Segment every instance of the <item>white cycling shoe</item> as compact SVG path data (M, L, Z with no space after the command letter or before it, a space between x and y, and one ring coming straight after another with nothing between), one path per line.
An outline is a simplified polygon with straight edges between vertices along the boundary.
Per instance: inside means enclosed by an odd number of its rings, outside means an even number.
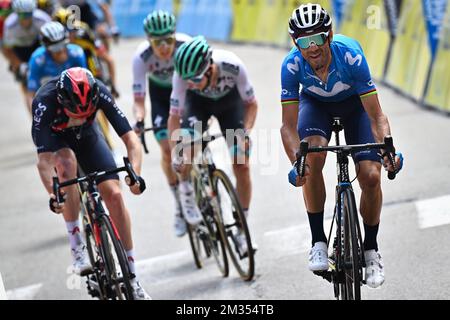
M314 272L317 271L327 271L329 266L328 261L327 243L325 242L316 242L312 248L309 254L309 270Z
M194 191L190 183L187 188L189 190L183 190L180 187L179 193L183 216L190 225L197 225L202 221L202 217L199 209L196 203L194 195Z
M365 272L365 280L367 285L372 288L378 288L383 284L385 280L384 267L381 256L379 253L374 250L368 250L364 252L366 265Z
M92 271L92 267L90 263L86 246L84 244L80 244L77 248L71 250L72 254L73 262L73 272L78 275L83 276L88 274Z
M177 213L174 218L174 227L175 235L178 237L182 237L186 234L187 230L187 227L186 222L182 216L181 217L181 213Z
M130 280L130 283L132 287L133 291L133 296L135 300L152 300L152 299L147 293L137 280L138 279L134 278Z

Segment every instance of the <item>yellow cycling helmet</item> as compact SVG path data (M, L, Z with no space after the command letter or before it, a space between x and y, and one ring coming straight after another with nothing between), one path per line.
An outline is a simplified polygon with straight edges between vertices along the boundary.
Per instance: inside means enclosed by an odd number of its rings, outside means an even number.
M59 22L65 26L66 26L67 22L68 19L71 14L71 12L65 8L58 8L60 9L56 10L52 16L53 20Z

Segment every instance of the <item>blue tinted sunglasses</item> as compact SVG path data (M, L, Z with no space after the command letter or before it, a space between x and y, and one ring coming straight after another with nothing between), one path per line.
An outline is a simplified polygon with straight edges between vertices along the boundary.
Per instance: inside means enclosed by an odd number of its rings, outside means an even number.
M320 46L324 45L329 35L329 32L324 32L322 33L316 34L309 36L297 38L295 41L296 45L302 49L308 49L313 43L318 46Z
M33 12L19 12L18 15L19 19L29 19L33 17Z

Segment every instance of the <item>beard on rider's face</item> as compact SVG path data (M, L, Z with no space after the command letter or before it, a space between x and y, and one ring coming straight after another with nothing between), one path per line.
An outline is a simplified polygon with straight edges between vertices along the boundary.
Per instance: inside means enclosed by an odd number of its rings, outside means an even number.
M304 50L302 50L302 54L307 61L315 71L320 71L326 66L329 54L330 54L329 49L328 47L324 46L319 47L317 46L313 46L308 49Z

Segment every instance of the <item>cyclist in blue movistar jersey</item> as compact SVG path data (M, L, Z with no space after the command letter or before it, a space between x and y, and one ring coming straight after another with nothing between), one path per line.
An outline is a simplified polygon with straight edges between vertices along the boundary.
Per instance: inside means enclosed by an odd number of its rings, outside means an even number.
M81 67L86 68L86 58L82 48L74 44L69 44L66 31L64 26L58 22L48 22L40 28L40 40L42 44L32 55L29 63L30 69L27 83L28 95L32 99L39 88L49 80L58 75L63 71L72 67Z
M347 144L361 144L375 142L382 142L385 136L390 135L390 128L387 117L382 111L378 98L376 86L372 80L368 65L362 49L357 41L342 35L333 35L331 16L320 5L308 3L294 10L289 22L289 32L295 45L283 62L281 75L282 89L281 99L283 110L281 134L286 152L291 162L295 162L300 140L306 139L313 146L327 146L331 137L333 116L342 118L345 130L345 136ZM381 257L378 251L377 236L379 226L382 203L381 176L381 159L377 152L363 151L352 155L357 166L358 178L362 191L360 211L363 218L365 234L364 245L366 265L365 280L370 287L379 287L384 281L384 272ZM309 270L314 271L328 270L327 240L323 227L325 188L322 172L327 153L308 154L305 178L299 178L295 165L289 175L289 182L298 187L303 185L303 192L312 234L312 247L309 258ZM403 160L400 153L396 157L397 168L401 169ZM387 170L393 171L386 156L383 160Z

